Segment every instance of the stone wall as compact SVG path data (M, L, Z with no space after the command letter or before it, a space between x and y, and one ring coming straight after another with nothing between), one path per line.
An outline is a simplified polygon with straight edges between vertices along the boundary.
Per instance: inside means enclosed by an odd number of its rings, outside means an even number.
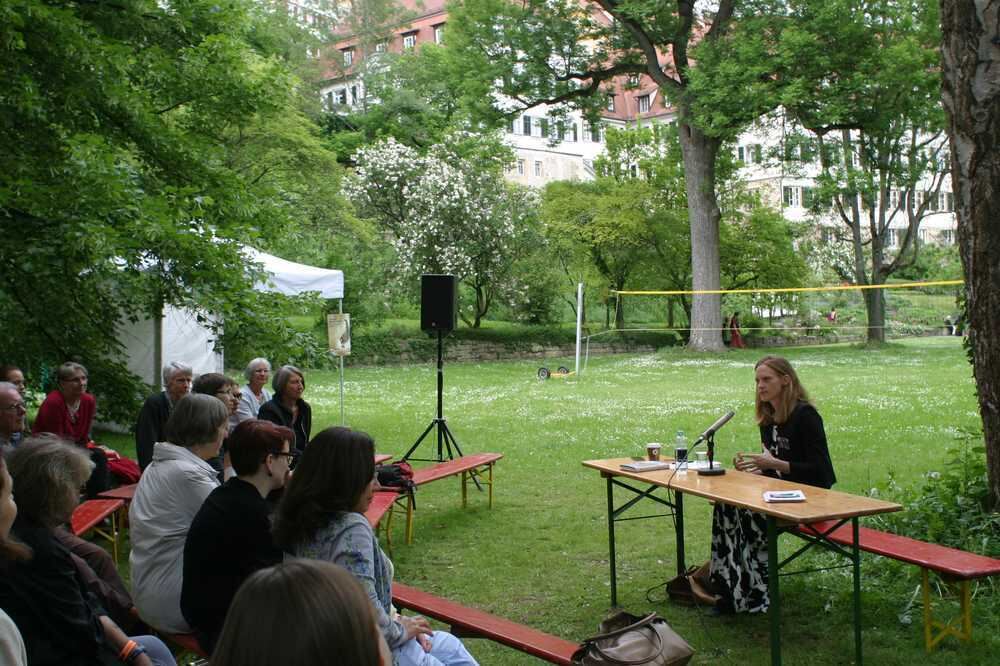
M501 343L474 341L451 341L444 344L444 360L451 362L479 362L483 361L561 358L573 358L575 354L575 345L544 345L532 343L514 346ZM436 343L429 348L426 342L414 343L405 340L399 342L399 355L394 359L377 359L381 363L406 363L429 360L436 357ZM590 355L600 355L624 353L647 353L656 351L654 346L622 343L590 343L589 350Z

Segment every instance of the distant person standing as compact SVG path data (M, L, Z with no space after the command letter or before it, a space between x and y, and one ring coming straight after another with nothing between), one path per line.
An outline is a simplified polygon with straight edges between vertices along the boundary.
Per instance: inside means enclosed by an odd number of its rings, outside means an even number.
M830 311L827 317L828 321L832 324L835 324L837 321L837 311L835 307L830 309Z
M728 323L731 338L730 347L738 349L742 349L746 347L740 331L739 312L734 312Z

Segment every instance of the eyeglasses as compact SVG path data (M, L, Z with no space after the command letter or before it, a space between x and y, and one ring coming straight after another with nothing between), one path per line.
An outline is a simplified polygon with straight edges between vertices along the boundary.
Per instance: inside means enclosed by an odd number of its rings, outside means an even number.
M299 453L296 449L288 452L276 452L271 455L278 456L282 456L287 457L287 462L290 469L293 468L299 457Z
M10 412L21 411L26 411L26 406L24 402L16 402L6 406L0 407L0 411L6 411Z

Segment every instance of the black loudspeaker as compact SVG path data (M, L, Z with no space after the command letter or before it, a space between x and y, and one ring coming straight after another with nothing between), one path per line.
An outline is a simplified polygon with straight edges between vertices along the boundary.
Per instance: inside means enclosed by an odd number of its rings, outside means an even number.
M421 329L428 332L440 331L449 333L457 327L457 281L455 275L446 275L424 274L421 278Z

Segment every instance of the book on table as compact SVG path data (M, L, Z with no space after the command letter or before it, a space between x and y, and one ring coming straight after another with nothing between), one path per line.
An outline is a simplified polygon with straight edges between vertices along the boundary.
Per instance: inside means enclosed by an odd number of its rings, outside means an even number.
M625 471L641 472L665 469L669 469L671 466L671 462L659 461L653 461L644 460L640 461L635 461L628 463L621 464L621 469Z
M763 494L764 501L769 502L800 502L805 501L806 498L804 493L800 490L777 491L765 491Z

